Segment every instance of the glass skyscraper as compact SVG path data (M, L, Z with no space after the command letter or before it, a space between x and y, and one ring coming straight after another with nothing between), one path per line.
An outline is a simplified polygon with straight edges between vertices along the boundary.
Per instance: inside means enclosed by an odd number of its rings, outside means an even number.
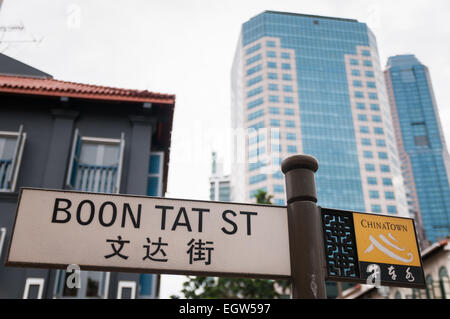
M281 160L290 155L303 153L316 157L320 163L316 177L319 204L323 207L404 216L408 216L408 208L391 116L375 37L367 25L356 20L269 11L264 11L243 24L235 54L231 77L232 97L232 126L236 133L233 139L232 184L232 201L253 201L252 196L259 188L274 196L274 204L285 204L284 177L280 170Z
M410 207L417 214L421 216L427 239L433 242L449 235L450 231L450 160L441 125L428 68L424 65L413 55L401 55L389 57L385 76L399 152L401 157L403 171Z

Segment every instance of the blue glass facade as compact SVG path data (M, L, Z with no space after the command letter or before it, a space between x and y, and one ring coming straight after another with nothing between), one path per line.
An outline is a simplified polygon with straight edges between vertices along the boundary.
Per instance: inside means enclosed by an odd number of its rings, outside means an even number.
M418 202L423 224L428 240L433 242L449 235L450 219L450 194L448 170L448 153L441 129L428 70L414 55L401 55L389 58L386 73L386 78L391 91L391 104L393 112L397 112L399 129L401 134L404 151L409 158Z
M321 165L316 177L319 205L326 207L361 211L365 211L364 197L361 182L360 168L358 158L354 123L352 115L344 55L357 53L357 46L366 46L377 52L375 39L366 25L355 20L320 17L267 11L242 24L242 45L245 46L263 37L276 37L280 39L282 48L295 50L297 88L300 104L301 139L303 147L302 152L316 157Z

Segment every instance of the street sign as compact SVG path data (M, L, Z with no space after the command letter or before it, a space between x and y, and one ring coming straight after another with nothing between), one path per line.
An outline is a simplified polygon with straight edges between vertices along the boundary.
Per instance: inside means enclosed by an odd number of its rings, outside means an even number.
M337 281L350 281L368 284L376 284L392 286L425 288L425 282L415 228L413 219L336 210L322 208L323 231L327 269L327 279Z
M65 268L70 264L78 264L82 270L146 272L154 273L223 276L239 276L261 278L289 278L291 274L287 216L286 207L172 199L150 197L22 188L17 207L16 218L6 264L10 266L53 268Z

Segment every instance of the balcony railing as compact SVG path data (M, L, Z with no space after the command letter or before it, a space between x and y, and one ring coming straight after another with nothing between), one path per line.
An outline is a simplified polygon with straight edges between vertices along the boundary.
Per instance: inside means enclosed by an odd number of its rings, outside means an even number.
M117 165L111 166L103 166L82 164L78 164L76 170L76 176L74 188L75 189L83 191L94 192L111 193L115 192L117 175Z
M10 188L10 183L11 177L10 179L12 168L12 160L8 160L0 159L0 191L3 190L9 190Z

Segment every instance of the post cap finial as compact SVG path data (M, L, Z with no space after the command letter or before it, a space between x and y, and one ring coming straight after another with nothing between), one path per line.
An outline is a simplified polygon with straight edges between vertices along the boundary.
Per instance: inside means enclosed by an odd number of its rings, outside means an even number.
M281 168L283 173L285 174L290 171L296 169L307 169L311 170L315 173L318 169L318 162L316 158L312 156L308 155L295 155L287 158L282 161Z

